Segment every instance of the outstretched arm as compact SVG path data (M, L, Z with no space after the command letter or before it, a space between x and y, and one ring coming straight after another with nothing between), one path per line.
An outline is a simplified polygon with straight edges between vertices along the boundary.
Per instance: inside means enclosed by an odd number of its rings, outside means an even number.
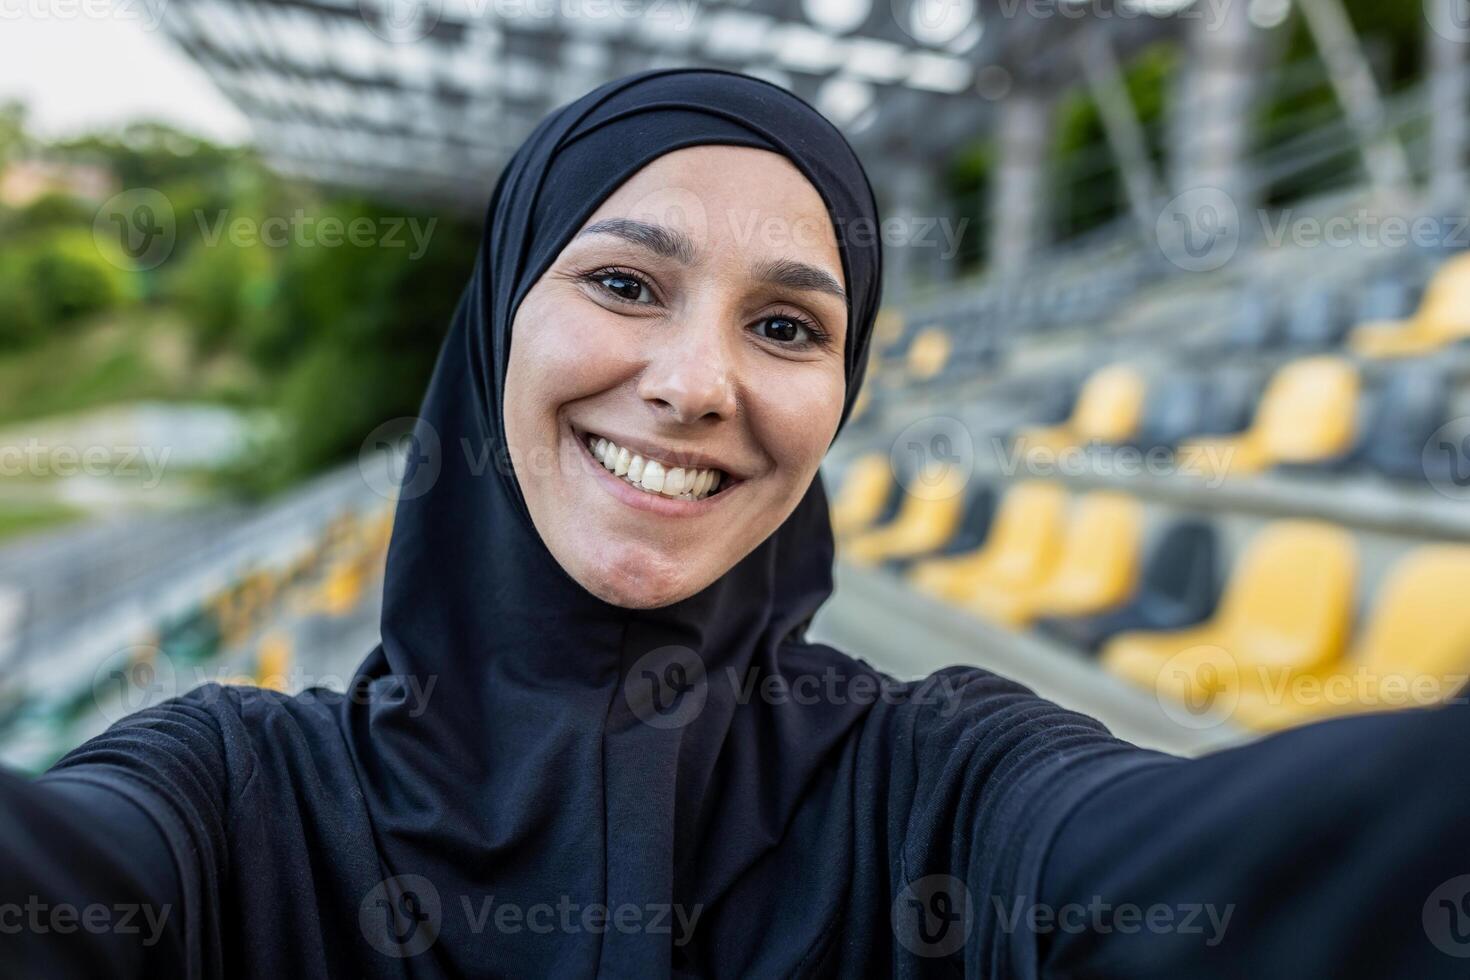
M125 794L84 770L54 773L34 781L0 769L0 963L6 976L29 978L109 977L114 978L177 976L184 973L184 947L179 877L166 837L151 815Z
M1091 794L1070 813L1048 851L1035 910L1012 922L1036 935L1042 976L1070 978L1403 977L1461 977L1470 969L1470 733L1470 706L1460 704L1318 724L1196 760L1167 761L1124 775Z

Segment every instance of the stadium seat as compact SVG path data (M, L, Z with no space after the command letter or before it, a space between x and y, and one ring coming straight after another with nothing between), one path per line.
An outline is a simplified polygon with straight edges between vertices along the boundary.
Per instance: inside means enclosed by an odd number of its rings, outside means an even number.
M1379 591L1367 623L1349 655L1340 661L1276 685L1243 684L1234 710L1238 720L1248 727L1267 731L1333 715L1435 703L1461 690L1470 671L1470 603L1465 602L1465 583L1470 580L1470 546L1432 545L1412 551L1393 567Z
M1057 426L1023 429L1017 436L1017 448L1028 455L1040 451L1060 452L1094 442L1118 443L1133 437L1138 428L1145 400L1146 385L1141 373L1127 364L1116 364L1101 369L1092 374L1085 383L1070 418Z
M1450 388L1448 376L1443 369L1430 363L1413 362L1397 367L1386 379L1376 397L1374 410L1358 456L1362 463L1390 478L1419 481L1426 480L1450 482L1454 475L1451 469L1460 455L1459 446L1442 453L1438 447L1426 447L1433 435L1450 417Z
M1178 448L1181 455L1199 471L1218 476L1251 474L1281 463L1316 463L1330 461L1350 451L1357 428L1357 406L1360 384L1357 369L1345 359L1323 356L1294 361L1281 368L1273 377L1260 402L1251 426L1239 435L1189 440Z
M1208 701L1230 682L1229 672L1255 670L1273 677L1317 668L1340 657L1351 625L1358 556L1350 534L1330 524L1307 521L1283 521L1266 526L1250 543L1237 565L1215 616L1197 627L1173 632L1128 632L1117 635L1105 645L1101 662L1112 672L1158 692L1197 704ZM1219 669L1223 660L1232 671Z
M1010 583L1023 587L1041 579L1051 568L1060 546L1068 496L1060 485L1044 481L1027 481L1014 485L1002 498L984 544L971 553L924 561L909 570L908 579L916 588L953 602L962 602L972 589L986 582Z
M892 500L895 506L902 494L893 477L888 457L881 452L872 452L857 458L849 466L831 508L833 531L836 537L841 538L863 530L884 518L885 510Z
M928 327L915 336L907 352L907 366L909 378L916 381L925 381L935 378L943 371L949 359L952 346L951 338L946 330L938 327Z
M956 530L941 547L925 555L891 556L884 560L887 567L900 571L929 556L944 558L968 553L980 547L985 541L995 514L997 494L993 487L978 480L973 480L963 503L963 515Z
M1464 254L1445 262L1428 286L1418 311L1408 320L1367 323L1356 328L1351 335L1351 346L1358 353L1368 357L1398 357L1424 354L1470 337L1470 254Z
M1177 630L1200 623L1214 612L1219 590L1217 534L1211 524L1203 521L1183 520L1168 526L1146 563L1136 594L1125 604L1095 615L1075 617L1045 617L1037 622L1038 628L1055 639L1090 653L1096 653L1107 639L1123 632Z
M1015 628L1028 625L1039 615L1084 615L1117 605L1131 593L1135 584L1143 508L1132 496L1112 491L1096 491L1082 496L1074 506L1055 565L1042 579L1029 585L994 580L977 582L965 597L965 607L990 621Z
M292 658L292 645L289 635L279 631L273 631L261 640L256 657L256 670L253 681L257 686L279 691L286 691Z
M1301 290L1291 301L1286 324L1286 341L1288 346L1300 350L1316 350L1336 347L1342 343L1350 325L1339 295L1327 288Z
M1228 325L1225 338L1225 346L1228 350L1243 351L1260 351L1279 347L1283 339L1282 317L1275 301L1265 292L1253 290L1242 296L1237 312Z
M1173 448L1182 439L1205 431L1211 393L1209 386L1201 377L1187 373L1175 373L1155 380L1150 386L1135 436L1125 443L1147 452Z
M903 504L891 522L873 528L846 541L841 550L843 557L853 564L866 567L878 564L887 559L915 557L930 553L942 547L960 525L966 499L962 475L951 467L936 487L924 489L922 493L906 492Z

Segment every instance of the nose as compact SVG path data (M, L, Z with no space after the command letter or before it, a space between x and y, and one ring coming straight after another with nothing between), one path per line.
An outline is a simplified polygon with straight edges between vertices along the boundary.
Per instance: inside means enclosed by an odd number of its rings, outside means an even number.
M731 367L733 360L726 348L722 329L671 323L668 334L660 337L639 380L638 395L673 420L684 424L733 418L737 405L736 386Z

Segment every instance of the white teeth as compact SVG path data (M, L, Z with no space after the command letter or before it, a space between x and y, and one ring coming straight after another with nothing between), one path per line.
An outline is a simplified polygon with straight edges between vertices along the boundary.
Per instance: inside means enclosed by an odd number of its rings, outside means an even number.
M602 437L591 437L588 442L589 451L607 470L645 491L671 497L697 500L709 495L719 485L721 474L719 470L678 467L667 467L655 460L647 460Z

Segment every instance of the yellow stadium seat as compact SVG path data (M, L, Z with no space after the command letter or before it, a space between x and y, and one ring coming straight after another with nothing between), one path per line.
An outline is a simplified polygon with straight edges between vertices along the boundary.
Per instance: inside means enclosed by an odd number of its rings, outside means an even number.
M1070 517L1057 561L1044 579L1024 586L1001 581L980 582L966 598L967 607L990 621L1013 627L1025 626L1040 615L1078 616L1094 613L1121 603L1131 592L1136 580L1143 514L1141 504L1125 494L1107 491L1091 492L1078 500Z
M859 566L872 566L890 558L910 558L937 550L953 535L963 516L965 502L964 483L958 471L950 470L935 488L926 488L922 494L909 494L894 521L848 540L841 550L845 559Z
M1103 650L1102 663L1112 672L1165 695L1200 704L1233 685L1241 671L1273 681L1289 673L1316 669L1340 657L1350 630L1358 559L1351 535L1333 525L1309 521L1282 521L1267 526L1249 543L1234 572L1215 616L1204 624L1181 631L1157 633L1131 632L1114 637ZM1203 670L1221 656L1228 663L1229 670Z
M1336 715L1436 703L1460 691L1470 673L1470 603L1465 602L1465 583L1470 580L1470 546L1436 545L1416 549L1395 565L1382 585L1367 623L1348 656L1319 670L1296 674L1272 684L1253 682L1247 674L1234 710L1240 723L1257 730L1272 730Z
M877 347L885 348L900 339L903 333L905 322L901 313L890 308L884 308L878 312L875 318L873 334L873 342Z
M1188 440L1176 452L1182 467L1213 476L1247 475L1281 463L1307 463L1327 461L1350 450L1356 429L1360 380L1356 368L1347 360L1334 357L1312 357L1291 362L1276 372L1262 397L1251 426L1240 434Z
M880 517L894 487L894 481L888 458L882 453L874 452L859 457L850 464L841 487L831 507L831 516L834 535L840 538L862 531Z
M1140 422L1146 394L1146 381L1136 369L1126 364L1115 364L1096 371L1085 382L1070 418L1059 425L1026 429L1017 434L1018 448L1027 454L1046 451L1057 453L1092 442L1117 443L1134 436Z
M254 682L257 686L279 691L285 691L292 658L292 650L290 638L285 633L273 632L262 639L256 657L256 671Z
M1349 344L1355 352L1368 357L1381 358L1411 356L1428 353L1455 342L1470 338L1470 253L1446 262L1431 281L1418 311L1408 320L1370 323L1359 326L1351 334Z
M1044 481L1025 481L1014 486L1003 497L984 544L971 553L920 563L909 571L909 580L918 589L953 602L963 602L972 591L985 583L1007 583L1023 587L1039 580L1050 570L1060 549L1067 496L1060 485Z
M949 334L941 328L932 327L924 330L914 337L908 352L907 361L908 373L912 379L920 381L929 380L941 373L948 361L952 346Z

